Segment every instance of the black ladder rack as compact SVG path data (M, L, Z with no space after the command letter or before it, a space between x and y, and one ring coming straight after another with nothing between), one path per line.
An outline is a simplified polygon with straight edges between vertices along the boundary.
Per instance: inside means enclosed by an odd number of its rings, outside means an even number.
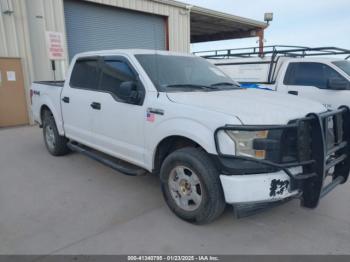
M271 57L267 82L269 84L273 84L273 81L278 62L281 57L301 57L335 55L349 55L346 59L350 58L350 50L336 47L323 47L313 48L298 46L276 45L271 46L265 46L262 52L258 47L241 48L233 49L226 49L220 50L206 51L194 52L194 54L208 59L219 59L240 58L259 57L261 58L267 55L271 55Z
M313 48L301 46L274 45L273 45L271 46L265 46L262 52L260 51L259 47L238 48L234 49L225 49L208 51L204 51L194 52L193 54L206 58L218 59L220 58L243 57L263 57L269 54L273 56L282 55L280 56L299 57L313 56L336 55L345 55L350 54L350 50L336 47L321 47ZM349 58L350 56L346 57Z

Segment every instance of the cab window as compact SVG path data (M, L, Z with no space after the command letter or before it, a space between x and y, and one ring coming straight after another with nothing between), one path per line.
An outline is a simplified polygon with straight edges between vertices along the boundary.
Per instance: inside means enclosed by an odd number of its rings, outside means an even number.
M120 88L121 83L129 81L135 81L136 77L130 67L125 61L119 60L105 60L102 66L101 70L102 70L100 87L101 91L105 91L113 94L116 98L121 99L121 95L119 94Z
M70 78L70 86L73 88L79 88L92 90L96 90L98 89L99 79L99 71L100 73L98 59L94 58L81 58L83 59L78 59L75 64Z
M337 79L341 80L346 81L344 77L342 76L332 68L325 64L312 62L301 62L299 63L290 63L287 70L284 80L284 85L308 86L314 86L321 89L328 89L328 84L330 79Z

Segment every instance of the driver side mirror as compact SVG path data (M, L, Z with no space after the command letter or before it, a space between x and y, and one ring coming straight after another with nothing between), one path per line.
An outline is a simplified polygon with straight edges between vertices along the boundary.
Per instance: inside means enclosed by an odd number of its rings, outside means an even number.
M338 78L331 78L329 79L328 80L328 84L327 82L328 89L337 90L346 90L350 89L350 84L347 80Z
M134 104L138 104L140 100L140 93L138 90L138 86L136 82L132 81L126 81L121 83L119 88L118 91L118 97L125 101L125 102Z

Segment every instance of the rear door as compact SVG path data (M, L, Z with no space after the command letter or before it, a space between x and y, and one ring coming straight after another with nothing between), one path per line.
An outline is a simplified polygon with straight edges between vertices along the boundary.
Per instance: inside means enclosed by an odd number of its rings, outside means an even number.
M144 127L146 120L146 110L143 102L144 98L140 98L140 103L134 103L123 100L120 87L121 83L126 82L132 82L136 83L137 87L144 96L145 90L142 84L138 79L138 74L126 57L120 56L114 56L110 57L105 57L101 63L101 71L100 90L94 94L90 101L98 106L92 111L92 130L97 147L97 149L114 156L140 166L144 165Z
M87 57L78 59L75 64L72 71L69 83L66 83L61 95L62 103L61 101L65 132L67 137L79 142L92 146L94 142L92 134L92 113L91 100L92 102L99 87L100 74L100 70L99 66L100 62L99 57Z
M283 84L287 89L288 93L311 99L320 102L330 109L335 109L342 105L346 105L349 104L349 96L350 94L348 90L334 90L330 88L328 84L330 79L339 79L346 80L342 75L328 65L323 63L315 62L291 62L288 66L285 76L283 80Z

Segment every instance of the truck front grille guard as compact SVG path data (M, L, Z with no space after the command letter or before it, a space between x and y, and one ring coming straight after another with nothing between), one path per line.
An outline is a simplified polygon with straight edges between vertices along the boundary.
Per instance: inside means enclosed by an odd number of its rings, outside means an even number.
M282 170L290 177L291 185L291 190L298 188L303 192L301 198L303 207L314 208L318 205L319 199L328 193L338 185L346 182L348 178L350 170L350 109L344 106L334 111L330 111L320 114L310 114L303 118L293 121L286 125L254 126L240 126L228 125L218 128L215 132L214 136L216 148L219 156L224 158L239 159L257 163ZM310 160L300 161L296 161L288 163L278 163L267 160L262 160L249 157L228 155L221 152L218 140L218 134L220 131L233 130L250 131L295 129L299 132L307 124L310 126L311 148L311 156ZM333 120L333 126L334 142L329 148L328 121L331 117ZM334 169L332 182L324 187L324 182L332 167ZM294 167L302 167L302 172L294 175L289 169ZM298 145L298 150L303 146Z

